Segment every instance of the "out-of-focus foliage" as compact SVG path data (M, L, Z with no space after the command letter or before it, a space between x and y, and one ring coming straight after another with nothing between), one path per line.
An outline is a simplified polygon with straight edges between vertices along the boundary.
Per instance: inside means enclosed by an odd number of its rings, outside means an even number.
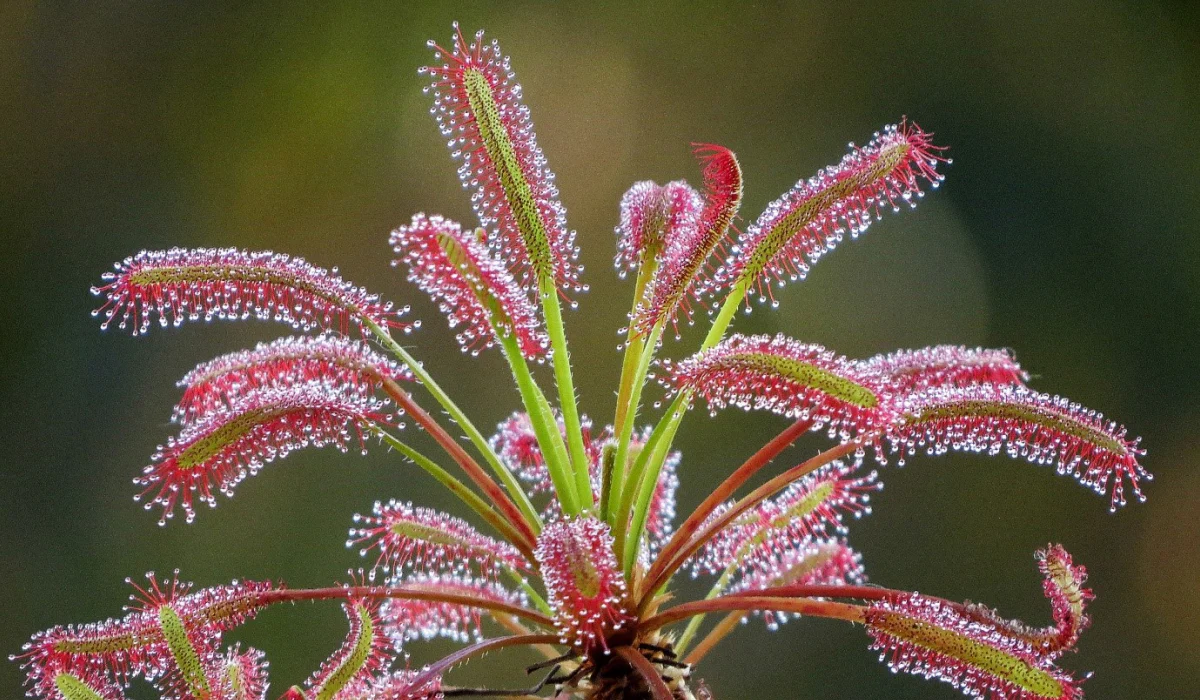
M3 399L0 403L0 648L14 652L30 632L63 620L104 618L118 605L124 575L177 566L202 585L241 576L320 586L358 559L342 546L349 516L378 498L400 497L438 505L437 490L378 451L359 465L328 452L301 455L278 467L304 477L256 483L195 526L160 528L131 501L128 477L166 434L175 381L197 362L272 335L253 325L155 334L143 342L96 331L86 290L109 263L145 247L228 245L287 250L320 265L341 264L343 275L435 319L435 308L388 266L387 232L422 210L470 220L421 91L426 38L447 38L452 18L501 38L517 67L581 244L591 290L568 318L585 412L607 416L620 367L615 347L629 292L610 267L619 196L634 180L694 177L689 141L718 142L737 150L746 174L748 217L851 140L864 142L876 126L906 113L951 146L955 162L939 197L827 259L806 281L780 291L781 310L738 319L739 332L785 332L862 357L893 347L953 342L1013 347L1024 364L1045 374L1032 384L1118 416L1146 439L1150 503L1110 516L1066 480L1034 479L981 458L913 459L876 500L876 515L855 534L871 571L895 585L957 599L972 595L1035 622L1037 591L1006 587L1029 569L1028 553L1054 538L1088 564L1100 599L1076 666L1101 671L1086 687L1092 697L1167 697L1200 674L1200 546L1194 518L1200 497L1200 380L1196 364L1200 310L1200 42L1200 20L1192 4L1095 2L1023 3L594 3L576 8L527 2L453 7L432 3L37 3L16 1L0 6L0 298ZM802 622L713 655L703 670L718 697L926 697L944 691L884 672L853 630ZM310 617L271 611L242 638L271 652L276 687L299 682L343 624L335 606ZM742 457L737 447L767 440L781 425L731 413L712 420L749 435L735 446L689 450L710 426L700 418L681 431L683 504L697 502ZM506 382L481 379L505 371L498 356L423 355L480 425L494 424L518 406ZM423 349L451 346L442 324L429 323L411 341ZM18 670L5 663L0 688L18 694Z

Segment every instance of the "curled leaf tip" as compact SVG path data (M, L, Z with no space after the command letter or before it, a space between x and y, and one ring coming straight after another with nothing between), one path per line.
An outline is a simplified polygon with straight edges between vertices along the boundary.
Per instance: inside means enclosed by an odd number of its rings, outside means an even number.
M1051 545L1036 553L1039 568L1045 579L1043 583L1044 592L1052 605L1055 634L1045 642L1049 651L1067 650L1074 647L1081 633L1092 623L1085 611L1088 604L1095 596L1092 590L1083 586L1087 580L1086 567L1074 564L1072 557L1061 545Z
M696 144L693 151L702 165L705 187L703 206L693 226L684 225L664 243L660 268L634 314L633 328L640 333L648 333L658 324L667 322L676 323L680 312L690 321L692 314L690 299L698 298L710 267L710 257L724 255L724 242L738 210L742 197L742 171L734 153L725 147L709 144Z
M1008 634L1004 628L988 624L943 601L914 594L894 600L882 600L871 605L865 616L866 629L873 640L872 648L882 652L881 657L892 669L948 683L970 697L984 696L1005 700L1079 700L1082 696L1081 684L1022 639Z

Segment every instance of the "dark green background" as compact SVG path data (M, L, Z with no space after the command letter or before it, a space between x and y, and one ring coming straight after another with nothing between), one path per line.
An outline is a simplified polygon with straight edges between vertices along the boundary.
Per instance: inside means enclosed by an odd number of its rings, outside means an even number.
M1104 411L1146 437L1150 502L1109 516L1106 502L1045 468L1001 459L954 456L887 470L876 513L851 532L876 583L987 602L1039 625L1049 620L1031 553L1049 540L1063 542L1092 573L1095 624L1065 666L1094 672L1089 698L1175 697L1192 692L1200 667L1200 586L1197 330L1200 315L1199 27L1194 3L1053 2L647 3L646 7L576 9L531 3L447 7L403 2L274 4L154 2L4 3L0 10L0 221L2 228L3 397L0 401L0 648L7 654L38 628L117 615L126 593L122 577L175 568L204 585L241 577L280 577L295 585L325 585L360 560L342 546L351 515L383 496L447 504L424 476L378 449L366 459L314 451L271 466L194 525L163 528L131 501L131 479L167 434L175 380L204 358L285 333L263 324L190 326L137 340L97 329L88 288L112 262L145 247L233 245L299 254L413 308L426 326L413 340L418 353L485 428L517 406L502 363L493 354L473 360L457 353L437 312L390 267L387 232L422 209L469 221L467 201L432 121L416 68L427 61L426 38L449 42L451 19L488 30L511 55L581 245L591 290L567 318L585 410L603 422L611 413L619 359L614 349L630 289L611 270L617 199L634 179L698 178L687 143L711 140L736 150L746 171L746 220L799 178L841 158L846 144L907 113L954 150L945 186L914 213L889 218L781 293L782 307L739 320L737 330L791 334L854 355L945 342L1011 347L1037 377L1035 386ZM802 620L770 634L754 621L700 668L720 698L951 698L952 689L890 674L867 650L861 630ZM328 605L269 611L236 635L269 651L276 691L301 680L341 636L340 611ZM773 416L732 414L685 424L682 502L690 505L785 423ZM0 695L17 696L19 675L4 663ZM665 351L680 356L697 343L694 331ZM502 656L468 670L466 677L506 666ZM821 441L811 438L788 456L810 455ZM434 651L414 644L415 664Z

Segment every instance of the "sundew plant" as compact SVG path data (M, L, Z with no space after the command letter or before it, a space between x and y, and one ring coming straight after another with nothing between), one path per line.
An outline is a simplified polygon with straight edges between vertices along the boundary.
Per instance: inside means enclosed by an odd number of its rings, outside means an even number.
M868 514L881 477L870 465L956 451L1002 454L1051 467L1108 497L1114 511L1147 480L1137 439L1101 414L1027 386L1029 376L1008 351L940 345L856 360L784 335L743 335L730 331L736 312L770 300L773 287L801 279L825 255L890 212L911 208L942 180L947 151L911 120L884 127L832 166L800 181L744 226L738 225L744 178L735 154L716 144L695 144L700 184L637 182L622 197L616 231L616 269L633 287L614 417L596 423L579 408L562 308L586 291L577 242L508 59L481 32L468 42L457 29L450 50L434 44L435 64L422 69L435 118L479 221L468 227L437 215L418 214L389 237L396 267L441 307L464 352L498 351L508 362L522 405L488 438L417 359L406 309L297 257L235 248L144 251L117 263L96 288L102 325L139 333L194 321L256 319L280 322L301 333L204 362L178 382L183 394L171 417L178 427L136 479L136 497L164 523L181 513L188 522L266 466L301 448L386 449L446 487L471 521L402 500L377 501L370 512L353 516L347 544L373 565L328 588L295 589L278 582L238 580L206 588L148 573L121 617L38 632L13 659L25 671L29 696L57 700L119 700L139 680L168 700L261 700L269 691L265 653L223 639L269 605L336 600L349 619L346 638L308 679L275 695L295 700L409 700L474 696L676 700L713 697L703 682L703 660L743 621L770 629L800 615L863 628L867 643L891 669L942 681L970 696L1015 700L1077 700L1087 674L1059 666L1089 624L1086 570L1052 543L1034 555L1050 608L1046 627L1011 620L989 607L868 584L862 557L847 540L847 521ZM691 459L673 449L674 437L694 407L715 413L734 407L784 417L787 427L738 465ZM457 667L488 652L529 673L528 687L472 687L455 680ZM811 431L828 437L828 450L756 479L794 440ZM678 480L702 468L722 479L704 501L676 514ZM701 321L709 327L702 344L665 359L678 324ZM672 585L682 574L709 580L707 596L688 601ZM422 659L421 640L448 637L462 646L442 659ZM421 451L400 437L404 421L430 436L440 451Z

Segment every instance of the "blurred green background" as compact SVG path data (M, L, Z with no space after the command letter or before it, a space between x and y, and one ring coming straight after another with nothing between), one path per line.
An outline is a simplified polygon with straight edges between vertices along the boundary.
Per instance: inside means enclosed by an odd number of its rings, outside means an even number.
M460 356L435 309L390 268L386 234L419 210L472 219L415 73L429 58L425 40L450 41L450 20L487 29L511 55L582 247L591 291L567 318L585 410L602 422L611 415L619 358L614 349L630 293L611 268L618 198L634 179L699 179L688 142L711 140L736 150L746 171L746 220L799 178L841 158L847 141L865 142L876 128L908 114L953 149L946 185L915 212L889 218L779 294L782 306L738 320L739 331L786 332L855 355L947 342L1010 347L1037 376L1035 386L1104 411L1146 438L1150 501L1109 516L1106 501L1043 468L1001 459L954 456L887 470L875 513L851 532L876 583L989 603L1039 625L1049 620L1031 553L1050 540L1063 542L1092 573L1095 624L1065 666L1097 672L1086 688L1094 698L1189 696L1200 670L1200 497L1198 333L1200 322L1200 24L1195 3L1064 2L714 3L436 5L432 3L8 2L0 6L0 192L3 395L0 404L0 649L9 654L38 628L117 615L127 592L122 579L154 568L212 585L236 577L282 578L294 585L324 585L361 560L342 546L351 515L388 496L448 504L421 474L379 449L366 458L308 452L271 467L192 526L155 527L155 517L131 503L131 479L167 434L175 380L200 360L287 332L264 324L189 326L138 340L98 329L88 288L112 262L143 248L212 245L275 249L303 256L414 309L426 326L411 342L482 427L494 425L518 403L499 358ZM952 689L889 673L867 649L861 630L806 619L770 634L754 621L699 669L719 698L952 698ZM303 679L342 635L341 612L327 605L269 611L235 635L270 652L275 693ZM682 505L694 504L731 468L785 424L773 416L730 414L685 424ZM18 696L19 672L1 665L0 696ZM665 351L678 357L697 343L694 330ZM504 665L493 658L463 674L477 679ZM788 454L795 461L821 444L812 438ZM412 647L418 664L445 646Z

